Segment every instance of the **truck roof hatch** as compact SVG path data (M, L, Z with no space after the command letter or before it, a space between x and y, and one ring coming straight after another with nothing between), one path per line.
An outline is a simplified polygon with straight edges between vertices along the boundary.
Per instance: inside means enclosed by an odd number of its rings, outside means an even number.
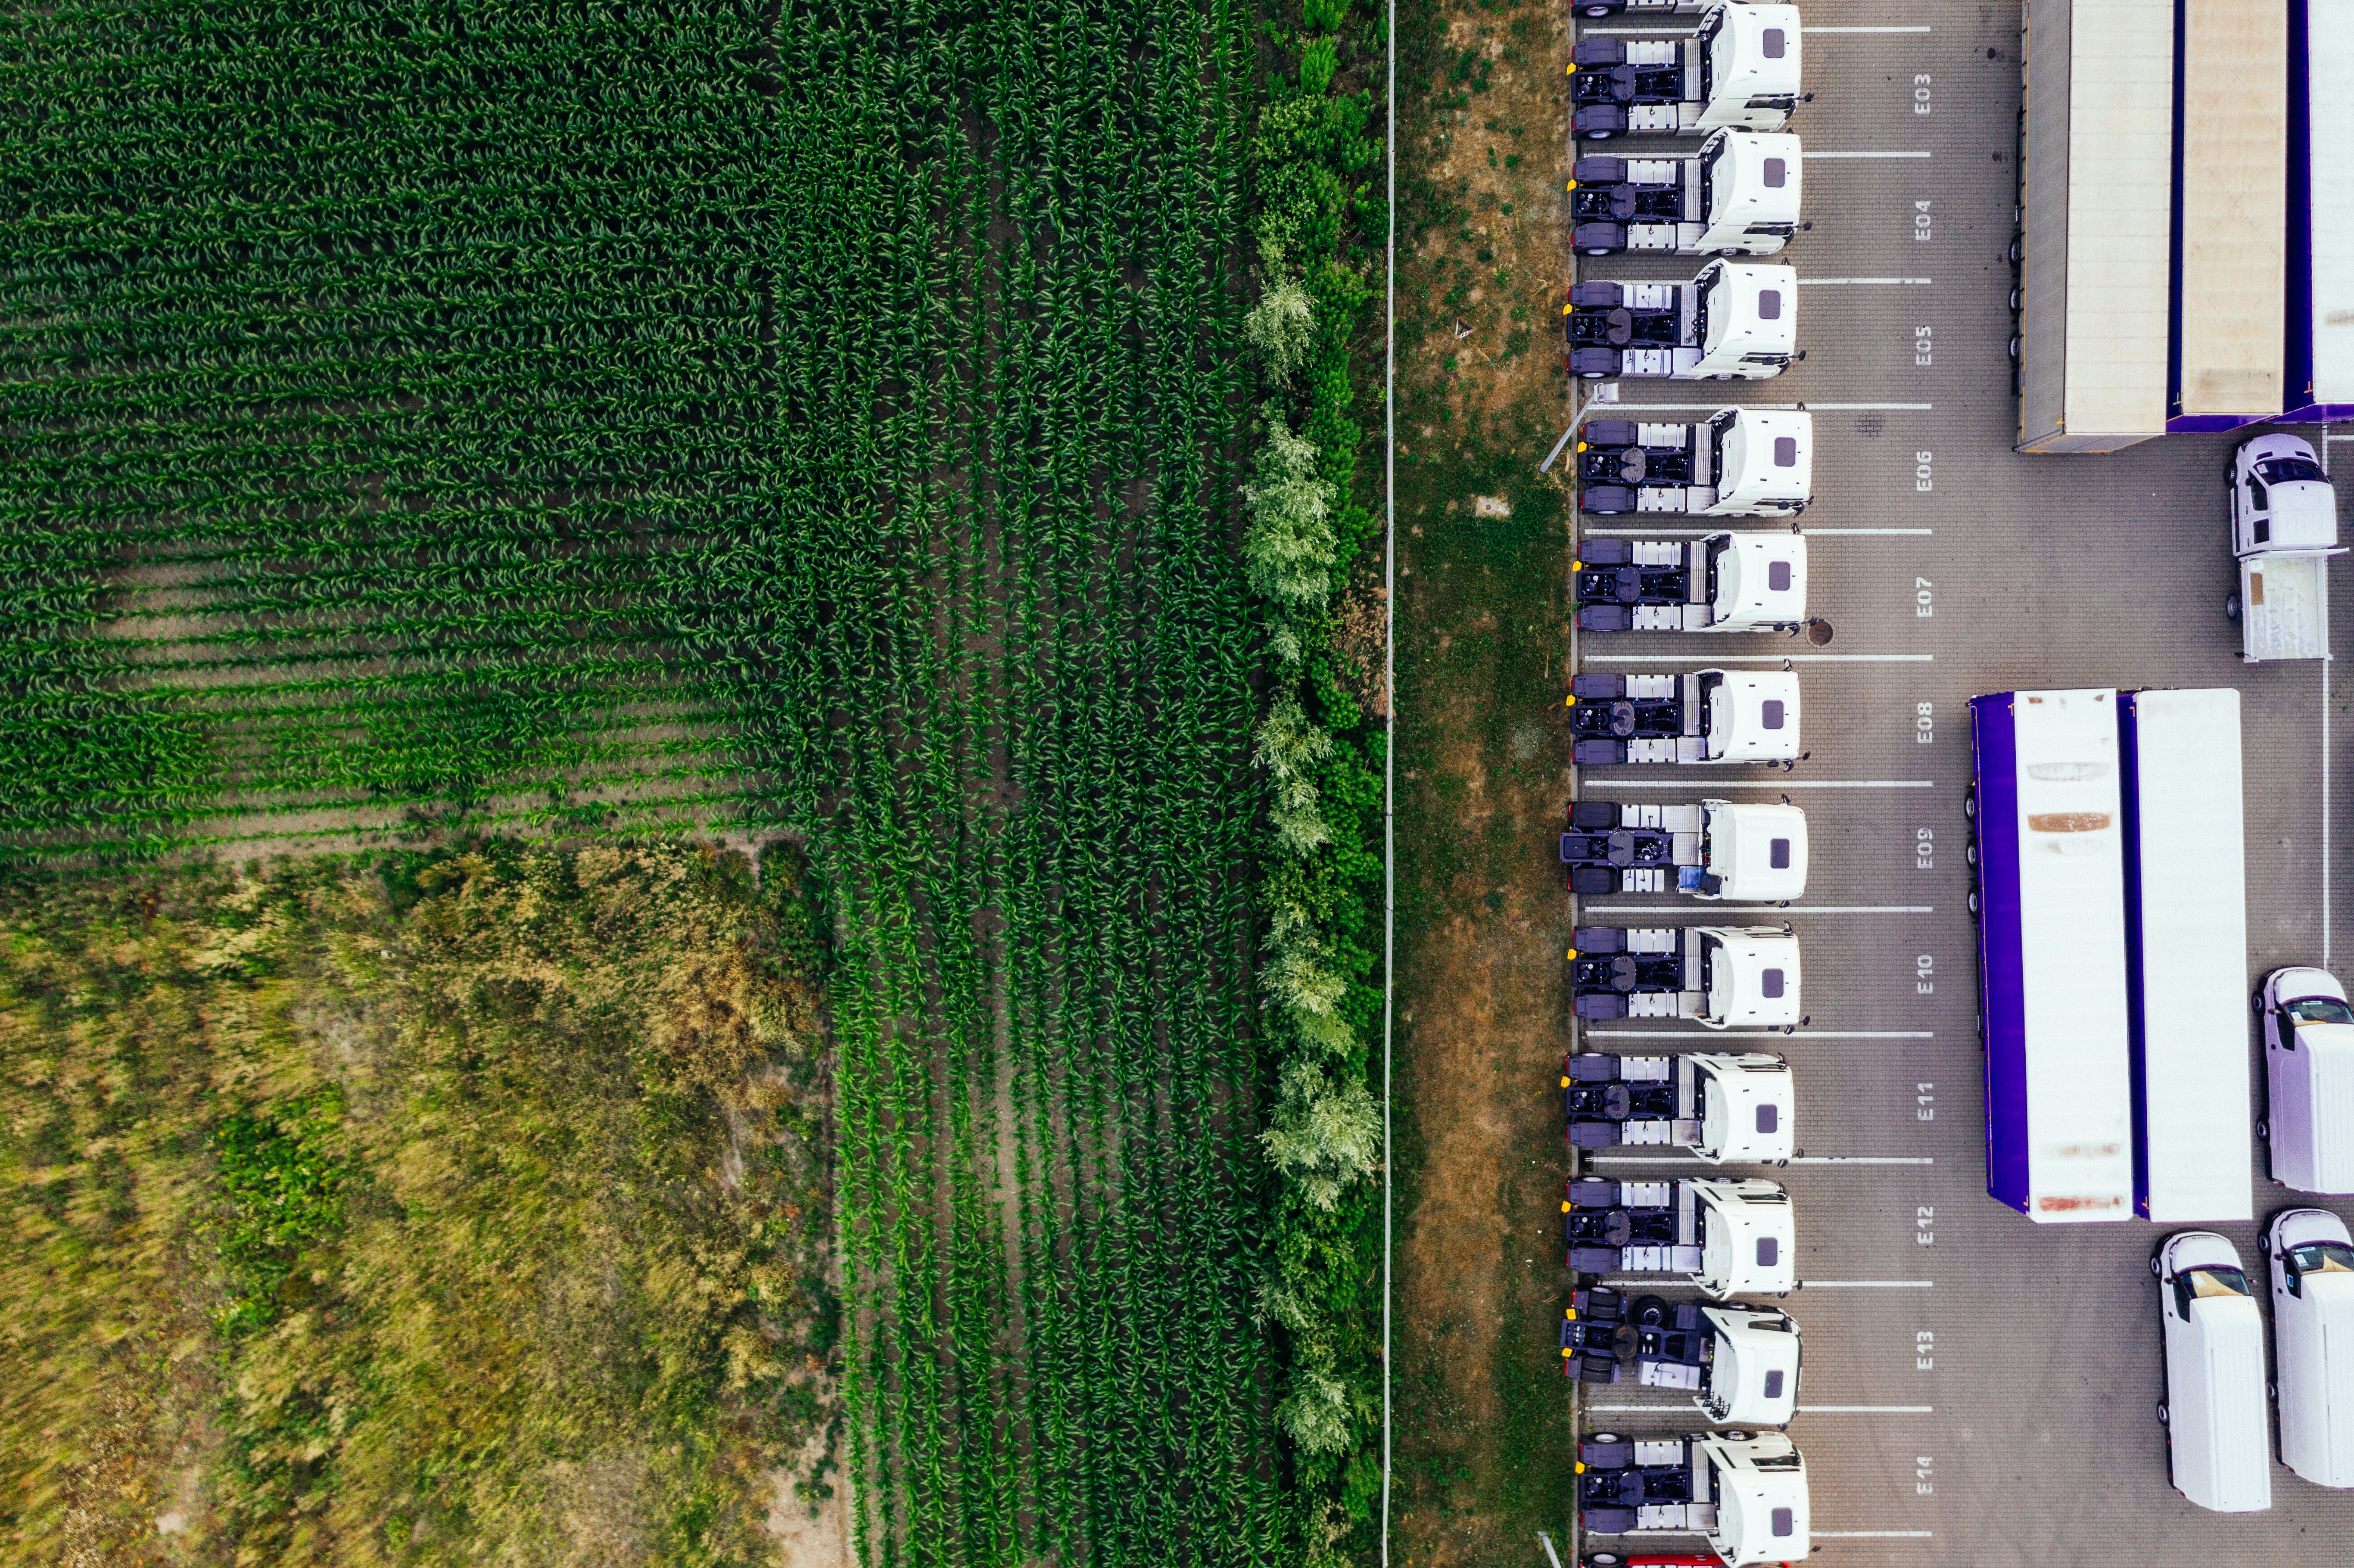
M1799 945L1794 937L1770 927L1749 930L1704 927L1717 944L1710 958L1708 1003L1710 1019L1729 1025L1776 1027L1796 1024L1800 1015L1801 972Z
M1770 501L1787 502L1793 512L1811 498L1811 414L1801 410L1759 410L1741 408L1719 436L1719 500L1755 503Z
M1806 816L1797 807L1768 803L1710 801L1706 873L1721 879L1721 897L1736 900L1778 901L1798 898L1805 891L1809 863Z
M1711 760L1734 762L1793 760L1799 752L1799 692L1796 673L1780 671L1715 672L1723 679L1709 692L1708 755Z
M1718 1419L1748 1425L1784 1425L1795 1415L1800 1363L1800 1339L1797 1324L1785 1314L1762 1312L1738 1307L1703 1308L1717 1335L1717 1345L1710 1376L1710 1393L1721 1402L1724 1413Z
M1790 1159L1794 1149L1792 1078L1786 1067L1774 1072L1737 1071L1711 1073L1702 1120L1702 1145L1722 1160L1768 1162Z
M1752 532L1730 535L1729 546L1717 556L1715 592L1712 609L1716 621L1737 621L1746 625L1795 625L1805 621L1808 554L1806 537L1797 534Z
M1731 4L1724 6L1723 26L1709 42L1714 97L1793 97L1800 91L1802 40L1799 9L1794 5Z
M1743 1445L1704 1439L1704 1445L1718 1466L1718 1518L1709 1542L1733 1568L1755 1563L1798 1562L1808 1554L1811 1542L1808 1489L1803 1459L1786 1436L1771 1432Z

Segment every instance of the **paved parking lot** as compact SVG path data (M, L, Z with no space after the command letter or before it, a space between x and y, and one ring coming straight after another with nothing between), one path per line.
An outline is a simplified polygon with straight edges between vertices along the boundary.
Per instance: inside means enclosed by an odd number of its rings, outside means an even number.
M2018 458L2007 355L2019 90L2019 9L1807 0L1805 140L1807 232L1785 254L1800 273L1799 366L1766 383L1622 383L1628 408L1804 403L1817 415L1809 611L1834 623L1828 647L1775 637L1623 636L1583 641L1582 668L1658 671L1796 657L1808 758L1791 773L1660 768L1585 770L1575 791L1606 799L1780 798L1808 809L1814 859L1807 898L1788 912L1804 945L1808 1029L1781 1044L1797 1073L1799 1160L1781 1173L1797 1203L1803 1287L1788 1302L1806 1336L1801 1413L1790 1430L1808 1458L1817 1552L1825 1562L1978 1565L2341 1559L2354 1538L2354 1494L2319 1489L2277 1466L2270 1512L2226 1518L2194 1509L2168 1488L2159 1426L2159 1331L2147 1261L2161 1233L2147 1223L2040 1227L1985 1195L1974 954L1960 800L1969 772L1967 698L2020 686L2236 686L2243 695L2250 949L2214 955L2254 980L2277 964L2334 959L2332 938L2353 942L2327 809L2352 788L2328 731L2349 726L2333 665L2243 666L2221 603L2235 583L2225 549L2221 471L2235 436L2170 437L2114 456ZM1584 1427L1661 1436L1694 1425L1688 1404L1625 1384L1587 1391ZM1583 1049L1704 1048L1727 1037L1674 1025L1627 1023L1585 1030ZM1659 896L1587 901L1583 923L1685 924L1702 912ZM2256 1224L2220 1226L2254 1266L2262 1220L2298 1202L2257 1169ZM1582 260L1578 275L1628 280L1690 277L1697 261ZM1670 1160L1606 1154L1585 1168L1617 1176L1666 1173Z

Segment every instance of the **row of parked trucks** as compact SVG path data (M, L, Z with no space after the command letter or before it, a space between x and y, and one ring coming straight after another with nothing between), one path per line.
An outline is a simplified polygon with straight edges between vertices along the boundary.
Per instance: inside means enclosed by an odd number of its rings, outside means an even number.
M1800 1560L1810 1544L1805 1459L1781 1429L1795 1414L1801 1364L1799 1327L1782 1308L1733 1298L1794 1289L1797 1238L1788 1192L1766 1178L1704 1176L1655 1181L1573 1179L1563 1202L1569 1267L1581 1278L1562 1324L1563 1370L1573 1380L1684 1391L1712 1430L1652 1440L1596 1432L1579 1446L1578 1515L1589 1538L1701 1535L1717 1561L1736 1565ZM1695 151L1643 155L1588 150L1569 182L1575 249L1589 255L1660 252L1716 257L1690 281L1575 283L1563 308L1567 369L1575 378L1762 379L1797 359L1795 270L1743 260L1777 253L1800 228L1803 152L1781 128L1799 100L1800 29L1795 6L1591 0L1586 15L1702 9L1699 26L1682 38L1581 38L1571 69L1574 132L1590 144L1647 134L1702 136ZM1805 411L1726 408L1697 422L1590 418L1578 431L1575 467L1587 515L1791 519L1790 532L1722 532L1697 538L1588 538L1573 570L1581 631L1795 632L1806 624L1807 548L1794 523L1811 499L1812 420ZM1784 1165L1792 1156L1794 1096L1788 1062L1765 1052L1570 1055L1562 1065L1569 1146L1680 1150L1705 1164ZM1573 801L1558 848L1568 890L1579 895L1673 893L1705 902L1780 905L1803 895L1808 853L1804 814L1793 806L1706 800L1680 805ZM1798 943L1787 927L1725 923L1671 927L1581 927L1568 954L1577 1017L1683 1019L1711 1029L1790 1030L1801 1022ZM1800 757L1798 685L1790 673L1708 669L1667 675L1579 674L1568 700L1578 764L1793 763ZM1677 1301L1621 1287L1636 1280L1699 1287L1708 1302ZM1586 1555L1589 1568L1627 1561L1606 1546Z

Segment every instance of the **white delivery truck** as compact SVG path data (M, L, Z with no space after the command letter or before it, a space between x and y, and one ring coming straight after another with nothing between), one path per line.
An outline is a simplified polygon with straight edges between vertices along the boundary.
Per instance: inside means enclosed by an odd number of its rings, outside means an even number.
M2299 1191L2329 1194L2354 1192L2354 1008L2349 1008L2344 988L2327 970L2294 965L2270 972L2257 996L2265 1060L2266 1110L2255 1131L2265 1145L2273 1180Z
M1791 763L1800 758L1798 684L1795 673L1706 669L1681 675L1625 675L1599 673L1576 674L1569 698L1575 763L1583 766L1636 763Z
M1755 532L1717 534L1691 541L1588 538L1573 566L1577 628L1587 631L1665 630L1733 632L1797 630L1806 622L1807 541L1797 533Z
M1669 1181L1627 1182L1588 1176L1567 1181L1564 1203L1569 1266L1575 1274L1680 1275L1718 1300L1746 1292L1787 1293L1795 1287L1795 1224L1788 1194L1776 1182L1757 1179L1688 1178Z
M1753 5L1742 0L1714 0L1689 37L1646 39L1596 34L1577 39L1569 67L1575 136L1597 141L1628 134L1694 134L1733 124L1761 131L1779 131L1799 101L1801 51L1800 13L1794 5Z
M1779 252L1798 229L1802 155L1797 136L1726 127L1714 132L1693 155L1649 158L1589 154L1575 160L1567 190L1571 199L1574 249L1598 257L1628 251L1761 256Z
M2191 1231L2169 1235L2149 1264L2158 1279L2164 1345L2165 1397L2157 1413L2168 1434L2170 1480L2190 1502L2220 1512L2258 1511L2270 1507L2270 1446L2262 1320L2236 1253L2227 1239L2211 1232Z
M2119 736L2115 690L1998 692L1970 701L1975 778L1964 809L1972 816L1978 885L1968 900L1978 926L1988 1193L2040 1223L2125 1220L2133 1200L2133 1098L2129 1056Z
M1714 1305L1669 1301L1656 1295L1630 1298L1617 1287L1597 1285L1575 1291L1561 1330L1565 1375L1581 1383L1607 1384L1620 1381L1623 1361L1629 1358L1638 1385L1691 1392L1694 1404L1713 1423L1750 1426L1786 1426L1795 1414L1801 1361L1799 1325L1780 1308L1734 1302Z
M2270 1260L2278 1439L2281 1462L2314 1485L2354 1489L2354 1238L2342 1220L2327 1211L2299 1207L2276 1215L2266 1229L2266 1248Z
M1712 799L1694 804L1618 803L1602 800L1572 800L1558 847L1568 893L1581 896L1677 892L1701 899L1756 903L1789 902L1804 895L1808 876L1808 845L1804 810L1786 803L1740 802Z
M1713 1030L1734 1026L1789 1030L1800 1023L1800 968L1797 938L1786 928L1774 927L1630 928L1593 927L1575 928L1568 954L1575 1016L1591 1021L1649 1018L1689 1020Z
M1784 1057L1758 1053L1632 1056L1589 1053L1565 1056L1560 1081L1565 1102L1567 1146L1574 1149L1646 1148L1687 1150L1709 1165L1732 1161L1786 1164L1794 1153L1792 1075Z
M1720 261L1712 262L1689 282L1585 281L1572 284L1564 311L1567 373L1588 381L1617 376L1684 379L1765 378L1777 376L1791 364L1796 352L1796 274L1787 266Z
M2232 458L2229 492L2232 550L2239 563L2240 588L2226 608L2241 623L2245 662L2327 657L2328 634L2327 575L2329 558L2339 554L2335 494L2309 443L2277 430L2243 442Z
M1797 517L1811 500L1811 415L1806 411L1724 408L1701 423L1653 423L1615 418L1588 418L1578 431L1575 454L1582 512L1597 516L1651 513L1664 515Z
M1634 1440L1600 1433L1580 1443L1577 1478L1580 1525L1596 1535L1702 1534L1728 1568L1798 1562L1810 1552L1809 1515L1804 1458L1783 1433L1725 1432L1660 1440Z
M2242 998L2245 974L2235 960L2246 948L2240 697L2233 689L2125 692L2119 699L2129 1034L2137 1126L2133 1160L2136 1213L2163 1224L2253 1219L2250 1065Z

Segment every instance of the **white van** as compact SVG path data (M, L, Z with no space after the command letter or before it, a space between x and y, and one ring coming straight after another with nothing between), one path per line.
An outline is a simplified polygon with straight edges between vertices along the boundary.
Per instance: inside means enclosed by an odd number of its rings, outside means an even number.
M2349 1008L2344 988L2327 970L2294 965L2270 973L2256 999L2264 1046L2267 1110L2256 1131L2267 1147L2272 1179L2298 1191L2332 1194L2354 1192L2354 1008Z
M2304 1207L2283 1212L2268 1226L2280 1458L2289 1468L2314 1484L2335 1488L2354 1487L2354 1241L2342 1219L2326 1211Z
M2164 1340L2166 1396L2157 1414L2168 1431L2171 1484L2197 1506L2222 1512L2257 1511L2270 1506L2271 1458L2262 1317L2231 1243L2213 1232L2190 1231L2168 1237L2150 1264L2158 1277Z

